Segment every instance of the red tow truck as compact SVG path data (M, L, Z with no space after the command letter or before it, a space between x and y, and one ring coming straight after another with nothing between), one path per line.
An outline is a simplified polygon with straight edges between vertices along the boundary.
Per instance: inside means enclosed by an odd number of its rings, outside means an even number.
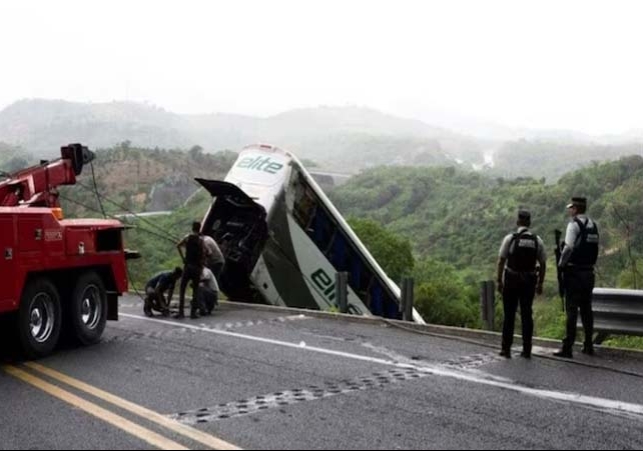
M84 166L95 158L94 153L78 143L61 148L61 158L10 174L0 175L0 316L11 316L3 322L15 328L15 335L27 358L38 358L50 354L57 345L62 332L69 334L81 344L88 345L99 341L105 329L106 320L118 320L118 297L127 291L128 285L126 264L127 254L123 246L123 226L119 221L90 219L64 220L59 200L58 186L74 185Z

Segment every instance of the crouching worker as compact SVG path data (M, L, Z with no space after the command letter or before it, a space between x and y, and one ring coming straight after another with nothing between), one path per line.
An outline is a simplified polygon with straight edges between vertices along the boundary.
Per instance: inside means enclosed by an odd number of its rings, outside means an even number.
M202 273L198 291L200 312L202 316L211 315L212 312L218 304L218 295L219 289L217 281L213 273L209 268L205 267Z
M175 287L177 281L181 279L183 273L182 269L177 267L172 271L168 271L162 272L154 276L146 285L146 295L144 309L145 315L149 317L153 316L152 310L159 312L164 316L169 316L170 312L169 308L173 295ZM164 296L167 292L167 298Z

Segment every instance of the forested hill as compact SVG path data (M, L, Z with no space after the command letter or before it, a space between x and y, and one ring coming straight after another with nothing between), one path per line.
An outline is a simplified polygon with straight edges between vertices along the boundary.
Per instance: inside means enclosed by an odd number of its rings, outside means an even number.
M381 223L391 231L409 239L418 255L437 259L454 265L459 269L471 269L491 277L501 238L514 228L516 211L520 208L532 210L534 230L542 236L551 251L554 247L554 229L564 229L568 220L565 205L573 195L588 196L590 203L590 213L601 226L603 250L600 262L600 277L603 284L632 286L637 273L631 266L643 253L643 157L633 155L614 162L599 164L565 175L556 184L548 185L543 179L521 178L512 180L493 178L452 168L380 168L363 173L333 193L332 198L342 213L349 217L369 218Z

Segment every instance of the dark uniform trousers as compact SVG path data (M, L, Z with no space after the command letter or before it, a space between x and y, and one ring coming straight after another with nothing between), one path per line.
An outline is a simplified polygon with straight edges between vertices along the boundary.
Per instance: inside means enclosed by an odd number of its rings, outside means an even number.
M577 327L578 315L579 309L585 334L585 345L591 348L593 341L594 321L592 309L592 297L595 284L595 275L593 269L567 269L564 276L565 280L567 320L566 337L563 342L564 350L571 352L577 336Z
M190 283L192 287L193 297L191 304L191 309L192 313L195 313L198 307L198 289L201 277L203 271L202 267L188 264L184 268L180 286L179 307L179 314L182 314L184 310L185 299L185 295L188 283Z
M503 295L504 313L503 339L502 344L503 351L510 351L513 344L515 325L515 319L518 307L520 305L522 324L523 348L525 352L531 353L533 332L534 328L533 317L533 304L535 296L537 280L537 273L518 273L506 271L505 276Z

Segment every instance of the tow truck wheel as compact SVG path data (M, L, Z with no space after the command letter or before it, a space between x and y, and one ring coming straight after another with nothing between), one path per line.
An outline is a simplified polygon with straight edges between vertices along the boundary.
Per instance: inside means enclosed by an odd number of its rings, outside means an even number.
M89 345L97 343L100 339L104 331L107 319L107 296L105 287L101 278L95 272L89 272L80 277L77 282L72 295L70 310L72 330L73 335L82 345Z
M18 333L22 348L27 358L38 358L46 356L52 352L56 346L60 337L62 318L60 297L55 285L47 279L39 279L28 283L22 296L21 304L19 312Z

